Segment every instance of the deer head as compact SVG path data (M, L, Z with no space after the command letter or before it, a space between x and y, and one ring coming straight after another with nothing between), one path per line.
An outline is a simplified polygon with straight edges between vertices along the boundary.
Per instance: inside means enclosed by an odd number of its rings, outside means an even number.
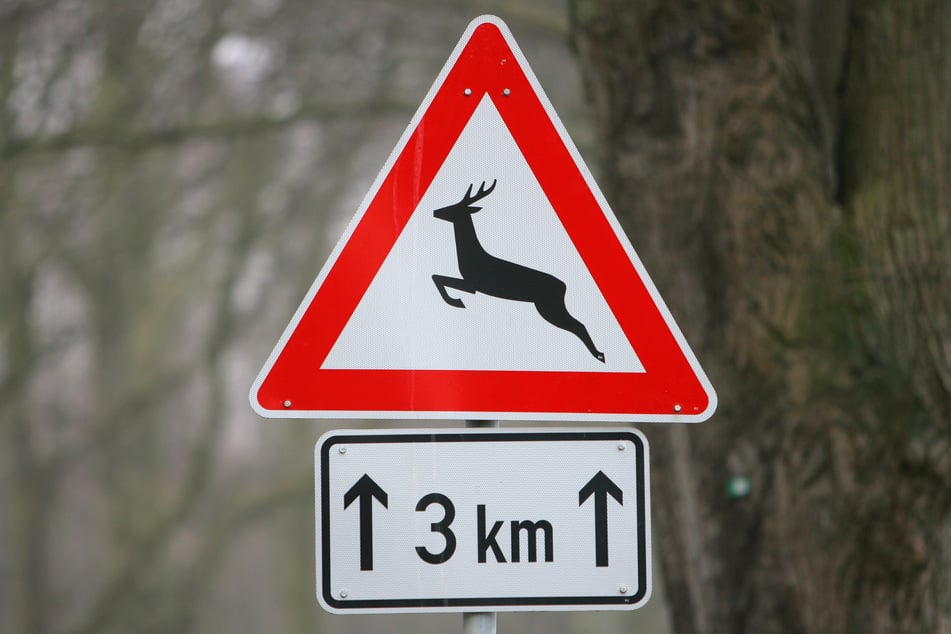
M434 210L434 217L451 222L458 220L465 214L471 214L478 211L483 207L473 206L474 203L489 195L494 190L497 181L494 180L491 186L487 188L485 182L482 183L477 193L472 194L473 184L471 184L463 197L459 202L449 206Z

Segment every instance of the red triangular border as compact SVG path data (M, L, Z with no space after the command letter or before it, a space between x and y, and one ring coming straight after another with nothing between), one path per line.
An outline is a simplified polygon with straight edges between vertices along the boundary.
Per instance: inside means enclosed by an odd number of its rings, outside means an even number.
M317 417L587 419L657 422L698 422L711 416L716 405L716 395L589 174L505 25L495 17L482 17L471 24L381 175L374 192L314 285L250 391L251 405L262 415L274 417ZM449 370L401 370L321 369L322 364L485 93L489 95L645 369L642 373Z

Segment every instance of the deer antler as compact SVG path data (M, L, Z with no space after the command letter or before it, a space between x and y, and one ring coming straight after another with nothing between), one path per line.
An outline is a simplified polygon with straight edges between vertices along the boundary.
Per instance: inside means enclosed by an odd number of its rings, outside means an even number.
M468 206L489 195L494 189L497 183L497 179L493 181L492 185L487 188L485 180L480 186L480 188L476 194L472 195L473 184L470 185L460 204L464 206Z

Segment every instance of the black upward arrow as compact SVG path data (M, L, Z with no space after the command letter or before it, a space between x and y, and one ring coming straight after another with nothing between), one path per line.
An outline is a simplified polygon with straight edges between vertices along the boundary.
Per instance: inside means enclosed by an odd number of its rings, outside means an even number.
M596 567L608 567L608 537L607 514L607 495L609 494L623 506L623 491L600 470L579 492L579 506L583 504L587 498L594 494L595 520Z
M376 498L386 509L388 504L388 497L386 492L365 473L344 495L344 509L348 508L355 499L359 498L359 529L360 551L360 570L373 570L373 534L372 511L372 498Z

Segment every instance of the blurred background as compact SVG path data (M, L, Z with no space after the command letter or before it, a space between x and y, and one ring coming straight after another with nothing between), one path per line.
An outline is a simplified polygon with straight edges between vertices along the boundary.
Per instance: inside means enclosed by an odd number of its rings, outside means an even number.
M703 4L684 0L481 0L0 0L0 632L461 632L459 615L330 616L315 600L312 443L327 429L365 423L261 420L247 405L250 384L468 22L490 12L506 21L720 395L719 411L703 426L641 426L652 446L655 596L636 613L502 614L500 632L609 632L951 632L951 46L951 3L937 0L720 0Z

